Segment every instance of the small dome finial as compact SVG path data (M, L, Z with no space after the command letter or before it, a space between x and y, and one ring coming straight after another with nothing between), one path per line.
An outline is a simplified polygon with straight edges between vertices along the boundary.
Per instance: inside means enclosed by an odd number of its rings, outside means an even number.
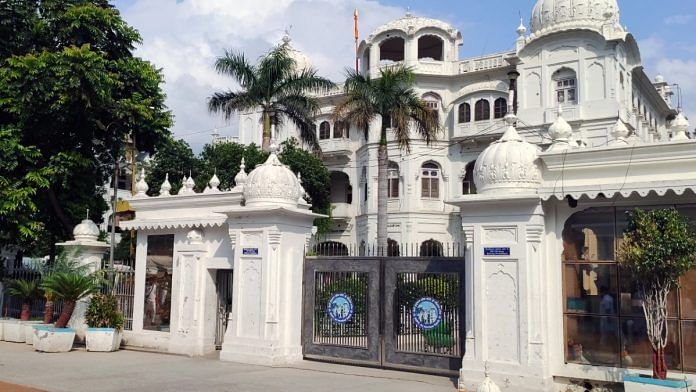
M563 118L563 108L561 104L559 104L557 110L557 117L553 124L549 128L548 132L553 142L547 151L561 151L568 150L571 146L570 141L573 135L573 130L569 123Z
M671 140L673 141L684 140L688 140L689 138L687 134L690 125L688 119L684 115L681 109L671 124L671 129L673 130Z
M172 187L168 179L168 173L166 173L164 182L161 184L159 197L160 196L170 196L172 192L170 192Z
M147 194L146 194L149 189L149 187L145 180L145 173L144 168L141 168L140 174L139 176L139 180L136 185L136 197L147 197Z
M219 189L220 181L216 174L216 170L215 170L214 174L209 181L209 187L205 188L204 193L219 193L220 191Z
M520 24L517 29L518 36L522 37L523 36L526 34L527 29L525 25L524 24L524 20L522 16L520 16Z

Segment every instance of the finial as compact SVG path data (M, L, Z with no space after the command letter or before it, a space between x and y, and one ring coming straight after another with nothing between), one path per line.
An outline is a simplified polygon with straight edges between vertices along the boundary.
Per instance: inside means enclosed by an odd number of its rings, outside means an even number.
M285 44L289 44L291 41L290 32L293 27L293 25L289 25L284 31L284 35L282 39L283 43Z
M240 170L234 179L235 184L235 188L242 187L243 187L247 180L247 175L245 171L246 166L245 164L245 160L242 156L242 160L240 166Z
M523 37L526 33L527 29L524 24L524 20L522 16L520 16L520 24L517 29L518 36Z
M411 7L409 6L407 6L406 15L407 18L412 18L413 16L413 12L412 14Z
M687 134L689 130L690 125L688 120L684 115L683 111L679 110L679 112L671 124L671 129L673 130L671 139L672 141L681 140L688 140L689 138Z
M89 220L89 208L87 208L86 211L86 215L85 220Z
M243 156L241 162L240 167L241 171L244 171L246 167L245 163L245 159Z
M149 189L149 187L145 180L145 175L144 168L141 168L140 174L140 178L136 185L136 197L147 197L146 193Z
M278 150L278 146L276 145L274 141L272 141L269 147L269 152L272 154L276 154Z
M219 188L217 187L220 185L220 181L215 172L212 177L209 181L209 187L204 190L204 193L215 193L220 192Z
M159 197L160 196L170 196L171 194L171 185L169 182L168 177L168 173L166 173L164 182L161 184Z
M574 136L572 127L563 117L563 108L560 103L557 107L557 118L551 125L547 131L553 142L551 146L546 150L550 152L555 151L565 151L573 147L570 143Z

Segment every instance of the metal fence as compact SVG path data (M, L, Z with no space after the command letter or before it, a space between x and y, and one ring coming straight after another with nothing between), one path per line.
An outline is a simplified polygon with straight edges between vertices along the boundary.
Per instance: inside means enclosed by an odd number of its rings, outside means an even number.
M120 311L124 314L124 330L132 330L134 301L135 271L133 263L116 264L113 270L106 270L106 283L102 288L102 292L116 295ZM41 281L41 269L51 273L51 265L42 260L33 260L20 263L10 263L6 268L6 274L3 293L0 293L3 299L2 304L2 317L19 318L22 307L22 300L9 295L6 289L10 281L21 279L31 281ZM32 300L31 307L31 319L43 319L46 300L42 297ZM56 300L54 304L53 319L57 318L62 310L62 301Z
M10 281L14 280L41 281L41 269L45 264L45 260L32 260L17 264L11 263L6 268L6 277L2 294L3 299L2 304L2 317L11 318L19 318L22 309L23 301L20 299L9 295L7 291L7 287ZM42 319L44 314L46 299L42 297L33 299L31 303L31 319ZM54 301L53 318L57 317L60 313L62 309L62 300ZM46 266L45 270L50 272L50 267Z
M375 243L347 244L339 241L314 239L310 243L306 250L306 256L315 257L446 257L465 257L465 245L461 243L451 242L447 242L443 243L435 240L428 240L417 243L398 243L390 239L386 248L381 248Z

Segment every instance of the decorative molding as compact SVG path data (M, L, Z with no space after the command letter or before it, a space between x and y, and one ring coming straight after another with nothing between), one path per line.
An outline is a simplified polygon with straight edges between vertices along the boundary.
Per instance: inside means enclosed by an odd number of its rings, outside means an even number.
M467 245L472 245L474 241L475 226L462 225L462 230L464 237L465 243L466 241Z
M494 228L484 228L484 243L489 244L513 244L518 242L518 229L515 227L498 227Z
M269 245L275 250L277 249L281 242L282 234L280 231L274 230L272 230L267 233L267 237Z
M544 230L544 226L542 225L530 224L531 225L527 225L526 231L527 237L527 241L529 242L536 243L540 243L542 239L542 237Z
M129 221L124 221L119 223L119 227L124 230L160 230L183 229L204 228L220 227L227 222L227 217L223 216L212 216L208 217L188 218L151 219L137 219Z

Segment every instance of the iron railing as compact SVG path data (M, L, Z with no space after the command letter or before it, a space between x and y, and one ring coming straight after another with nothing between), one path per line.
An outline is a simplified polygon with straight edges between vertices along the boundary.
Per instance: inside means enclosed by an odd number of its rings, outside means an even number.
M382 248L375 243L368 244L364 243L358 244L349 244L337 241L326 240L322 241L318 240L314 240L307 246L305 254L309 257L421 257L442 257L447 258L452 257L457 258L465 256L465 245L461 243L443 243L433 240L428 240L418 243L400 243L390 240L387 248Z

